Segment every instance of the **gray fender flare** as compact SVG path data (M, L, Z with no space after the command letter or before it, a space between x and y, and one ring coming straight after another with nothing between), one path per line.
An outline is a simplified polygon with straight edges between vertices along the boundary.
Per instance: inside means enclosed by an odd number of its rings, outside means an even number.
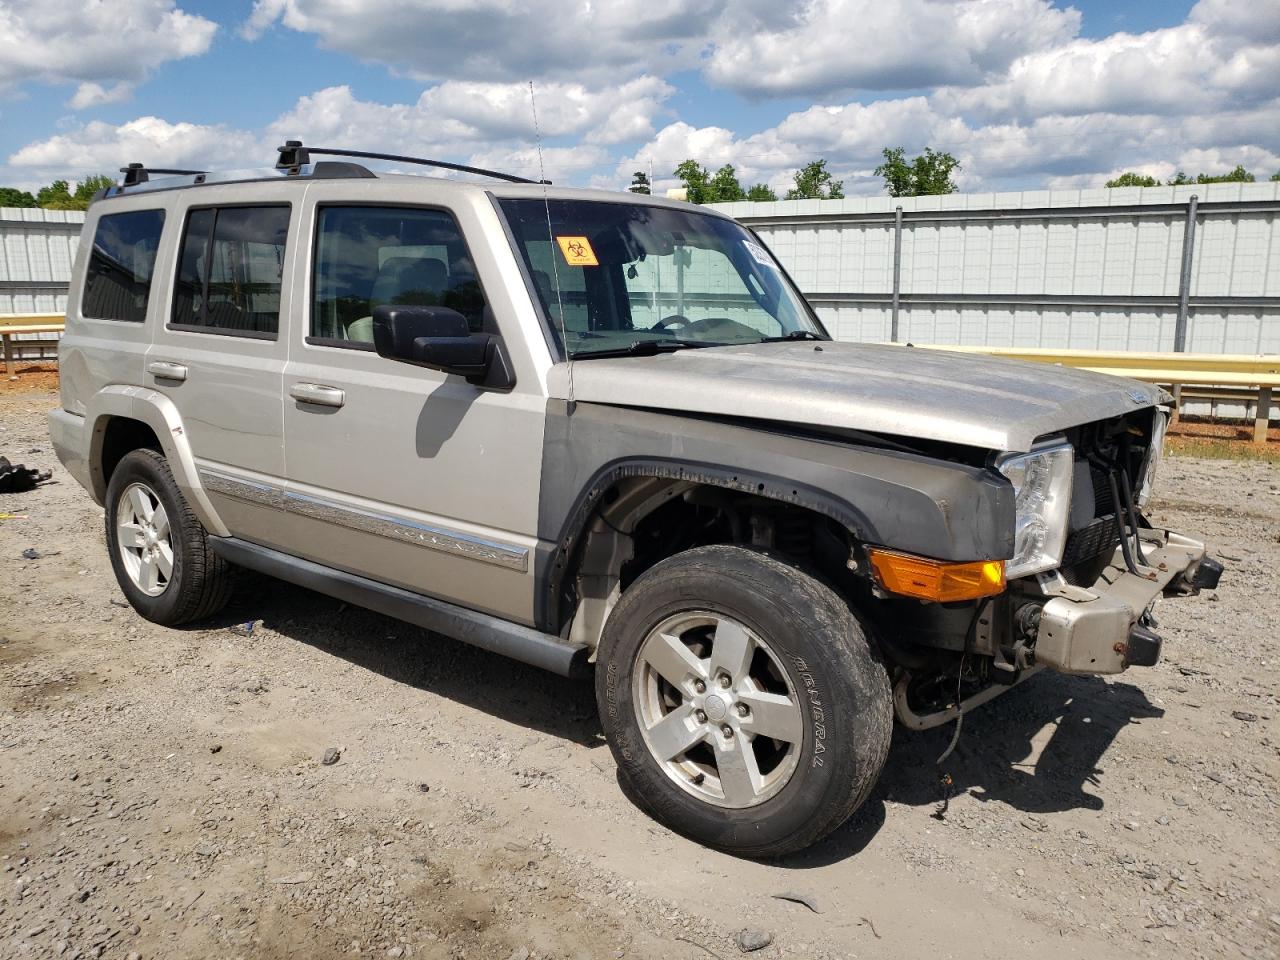
M196 465L180 414L171 400L157 391L148 388L125 385L110 385L97 392L86 405L86 421L89 426L90 473L95 499L100 503L104 503L108 478L103 474L101 452L107 426L112 417L122 417L139 421L149 426L158 439L176 483L196 516L212 536L229 536L230 532L219 518L200 482Z

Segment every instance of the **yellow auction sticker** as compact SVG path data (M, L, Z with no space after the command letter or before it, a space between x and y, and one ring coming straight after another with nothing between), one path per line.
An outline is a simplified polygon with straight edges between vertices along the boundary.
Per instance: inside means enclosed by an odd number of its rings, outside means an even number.
M568 265L583 267L600 265L588 239L582 236L557 236L556 240Z

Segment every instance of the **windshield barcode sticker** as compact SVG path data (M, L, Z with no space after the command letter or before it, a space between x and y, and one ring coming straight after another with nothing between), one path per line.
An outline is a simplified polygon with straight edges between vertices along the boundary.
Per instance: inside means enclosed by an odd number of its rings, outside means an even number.
M771 269L776 269L776 265L765 250L759 245L751 241L743 241L744 245L753 258L756 262Z

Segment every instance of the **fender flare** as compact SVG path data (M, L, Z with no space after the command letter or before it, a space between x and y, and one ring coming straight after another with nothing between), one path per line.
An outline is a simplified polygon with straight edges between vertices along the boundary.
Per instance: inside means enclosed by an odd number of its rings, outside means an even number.
M860 542L876 542L876 528L866 514L850 503L823 490L788 479L748 469L671 458L630 457L612 461L598 470L577 497L539 571L536 619L547 629L558 628L557 601L572 560L581 544L590 520L598 511L605 491L621 479L644 477L712 486L804 508L826 516L841 525Z
M176 483L196 516L212 536L229 536L230 532L215 511L199 479L197 467L181 417L174 403L162 393L148 388L118 384L105 387L96 393L86 405L86 422L89 426L89 465L94 497L100 503L104 503L108 479L102 469L102 447L108 424L112 418L119 417L135 420L148 426L158 439Z

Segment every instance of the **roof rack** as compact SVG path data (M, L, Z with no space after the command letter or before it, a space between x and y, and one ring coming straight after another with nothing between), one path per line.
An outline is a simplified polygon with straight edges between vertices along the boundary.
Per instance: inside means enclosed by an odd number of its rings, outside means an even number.
M550 183L550 181L536 181L514 175L466 165L437 160L375 152L304 146L301 141L290 140L278 149L279 155L275 168L295 172L311 162L310 154L376 159L429 166L490 177L514 183Z
M130 163L125 167L120 168L120 172L124 175L121 182L122 187L134 186L138 184L148 182L150 174L175 175L201 175L207 172L200 170L170 169L160 168L147 168L143 163Z

